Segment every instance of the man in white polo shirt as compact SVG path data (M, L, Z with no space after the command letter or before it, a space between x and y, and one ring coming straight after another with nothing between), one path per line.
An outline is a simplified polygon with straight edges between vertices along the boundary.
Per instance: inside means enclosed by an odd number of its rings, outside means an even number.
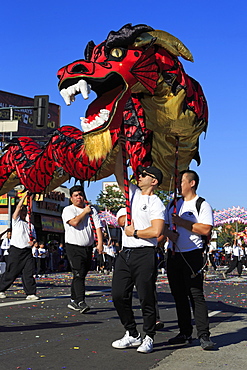
M68 305L69 308L84 314L91 309L85 302L85 278L91 266L92 258L92 253L94 242L94 236L93 227L90 220L90 213L92 216L97 236L97 248L99 253L101 254L103 250L103 242L101 226L101 222L95 209L89 205L85 205L84 192L83 187L78 185L71 188L70 191L70 199L72 204L64 208L62 215L63 222L65 230L65 246L67 255L73 274L73 278L71 288L71 299Z

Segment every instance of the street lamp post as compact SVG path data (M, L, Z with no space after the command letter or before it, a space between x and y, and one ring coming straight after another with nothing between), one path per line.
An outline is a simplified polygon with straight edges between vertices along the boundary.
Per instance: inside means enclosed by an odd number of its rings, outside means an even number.
M11 210L11 200L13 197L14 199L16 195L16 191L14 190L12 190L8 192L8 228L11 228L11 215L12 217Z

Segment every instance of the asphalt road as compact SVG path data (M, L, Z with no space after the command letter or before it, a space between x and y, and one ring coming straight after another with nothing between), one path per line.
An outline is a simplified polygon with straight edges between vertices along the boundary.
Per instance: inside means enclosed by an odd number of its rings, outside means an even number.
M37 280L37 294L42 298L38 301L27 302L25 298L20 279L17 279L13 286L8 290L6 299L0 300L0 306L2 322L0 328L0 370L24 369L41 370L51 369L84 370L100 369L105 370L132 370L137 369L146 370L158 367L161 361L180 347L178 346L169 346L167 340L177 334L177 324L174 304L165 275L158 275L157 287L161 319L165 322L165 328L157 332L155 339L154 352L149 354L140 354L134 349L118 350L111 347L112 341L120 338L124 335L124 330L118 318L111 299L111 276L94 273L90 273L87 278L87 302L92 309L86 314L80 314L67 308L69 297L71 277L70 272L60 274L51 274L46 277ZM234 271L228 280L223 280L221 271L210 271L205 282L205 292L209 310L211 329L239 313L246 312L247 304L246 290L247 280L247 273L243 272L243 277L239 279ZM134 293L133 305L139 330L142 334L142 320L137 297ZM198 343L195 338L194 343Z

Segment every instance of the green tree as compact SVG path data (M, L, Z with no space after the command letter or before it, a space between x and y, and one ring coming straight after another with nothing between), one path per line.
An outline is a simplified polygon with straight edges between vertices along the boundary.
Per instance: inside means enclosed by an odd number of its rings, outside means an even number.
M105 209L109 210L114 213L116 213L120 208L125 207L125 198L123 194L119 189L119 188L114 185L108 185L105 190L101 191L96 200L96 203L100 210L104 210ZM161 199L165 206L169 203L172 198L171 193L167 191L160 190L156 190L155 193ZM131 180L132 183L136 184L136 180Z
M236 223L228 224L224 224L220 227L216 228L217 232L217 243L219 247L221 247L227 242L231 243L232 245L235 237L235 234L234 234L236 231L241 232L245 229L246 225L238 223L234 222Z
M173 193L169 192L170 191L159 190L155 190L155 194L159 197L165 206L167 206L167 205L173 198Z
M125 198L122 192L114 185L110 185L106 186L105 190L101 191L96 200L96 204L97 204L100 210L105 210L105 208L110 211L114 213L116 213L120 208L125 207Z
M173 193L168 191L160 190L155 190L155 192L154 192L161 200L165 206L173 199ZM129 181L135 185L137 185L137 181L133 178Z

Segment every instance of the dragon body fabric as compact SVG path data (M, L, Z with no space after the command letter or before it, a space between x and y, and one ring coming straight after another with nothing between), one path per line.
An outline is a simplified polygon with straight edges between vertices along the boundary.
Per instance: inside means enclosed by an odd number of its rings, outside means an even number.
M148 26L126 24L117 32L111 31L105 41L98 45L90 41L85 50L85 59L77 60L60 69L57 74L59 79L59 90L67 105L74 101L76 95L81 93L84 98L88 97L90 89L96 93L96 99L88 106L85 117L81 117L82 131L72 126L64 126L54 132L46 146L42 148L30 138L24 137L11 141L5 149L5 153L0 159L0 182L1 194L5 193L18 184L23 184L30 192L43 193L50 191L71 177L83 181L93 181L107 177L113 173L116 155L118 151L118 137L121 132L126 136L126 152L134 174L138 165L147 166L153 164L163 172L164 178L161 189L168 190L174 173L174 154L177 137L179 137L179 146L178 167L179 171L186 169L193 158L200 164L198 149L199 136L207 127L207 103L199 83L186 74L178 57L193 61L192 55L182 42L167 32L155 30Z

